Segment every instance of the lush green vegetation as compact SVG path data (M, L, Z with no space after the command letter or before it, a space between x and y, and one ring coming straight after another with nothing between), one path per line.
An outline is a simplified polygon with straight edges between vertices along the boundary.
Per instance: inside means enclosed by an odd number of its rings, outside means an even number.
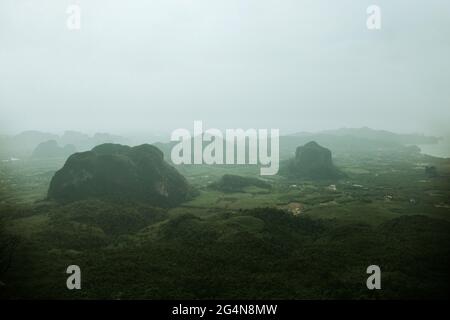
M401 150L396 152L355 153L336 157L335 164L346 176L338 180L308 180L276 176L267 178L262 185L256 185L258 168L253 166L185 166L178 169L199 193L193 199L171 208L159 208L137 201L90 199L61 204L45 200L50 181L55 171L61 168L62 161L24 160L0 164L0 198L1 228L0 290L2 298L97 298L120 299L143 298L371 298L449 298L450 274L448 270L450 259L450 161ZM67 291L65 269L73 263L82 268L82 290ZM382 290L370 291L366 288L366 268L373 263L382 268ZM223 190L209 186L216 181L223 182L223 175L231 175L231 189ZM299 204L300 213L295 215L289 211L289 204ZM431 176L425 171L425 166L435 166L436 175Z
M209 185L211 188L225 192L245 192L245 189L251 187L263 189L271 189L271 185L267 182L257 178L249 177L238 176L238 175L225 174L220 180Z

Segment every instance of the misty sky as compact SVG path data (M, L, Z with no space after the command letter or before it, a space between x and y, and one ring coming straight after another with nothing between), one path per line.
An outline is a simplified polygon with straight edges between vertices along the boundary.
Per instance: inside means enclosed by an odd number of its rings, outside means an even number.
M284 133L291 132L364 126L401 132L421 132L433 134L449 134L450 112L450 1L446 0L351 0L58 0L0 0L0 132L12 133L32 129L54 132L78 130L90 133L104 131L121 134L152 131L171 131L180 127L192 128L193 120L203 120L206 127L233 128L280 128ZM366 29L366 10L369 4L378 4L382 10L382 30L372 31ZM82 10L80 31L71 31L66 28L66 7L73 3L79 3Z

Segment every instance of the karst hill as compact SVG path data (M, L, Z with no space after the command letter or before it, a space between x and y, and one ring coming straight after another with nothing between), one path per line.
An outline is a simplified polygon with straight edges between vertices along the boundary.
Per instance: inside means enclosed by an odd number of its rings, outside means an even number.
M295 157L289 161L281 173L291 177L317 180L322 179L336 179L342 177L343 173L338 170L334 165L332 159L332 154L330 150L321 146L314 141L311 141L302 146L297 147Z
M51 181L48 193L48 198L61 202L68 202L92 198L101 198L116 201L138 201L157 206L175 206L187 198L190 190L187 180L164 160L163 153L156 147L148 144L132 147L116 144L103 144L95 147L90 151L72 154L67 160L63 168L56 172Z

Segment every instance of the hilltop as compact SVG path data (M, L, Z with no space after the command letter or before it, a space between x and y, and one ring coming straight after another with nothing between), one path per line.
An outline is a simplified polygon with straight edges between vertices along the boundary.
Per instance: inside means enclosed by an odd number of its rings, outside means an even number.
M297 147L295 157L288 162L287 167L281 172L285 175L292 177L310 179L334 179L338 178L342 175L332 162L332 154L330 150L321 146L316 141L310 141L304 145Z
M132 147L116 144L102 144L86 152L76 153L69 157L63 168L56 172L51 181L48 193L48 198L63 202L68 202L92 198L105 198L113 200L139 201L158 206L174 206L185 200L189 192L189 186L184 177L174 168L164 161L163 153L157 148L148 144Z

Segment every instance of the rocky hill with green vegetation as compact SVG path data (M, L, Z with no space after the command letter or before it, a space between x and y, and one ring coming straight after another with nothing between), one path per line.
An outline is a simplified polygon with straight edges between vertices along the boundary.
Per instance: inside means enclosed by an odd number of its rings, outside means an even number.
M332 155L330 150L321 146L314 141L311 141L302 146L297 147L294 159L289 160L281 172L283 174L292 177L316 180L327 179L336 179L342 176L342 174L334 165L332 161Z
M74 154L67 160L62 169L56 172L50 183L48 198L62 202L68 202L92 198L104 198L112 200L137 201L148 203L157 206L174 206L185 200L189 193L189 187L187 181L177 170L164 161L163 154L159 149L151 145L143 145L132 147L115 144L101 144L90 151Z

